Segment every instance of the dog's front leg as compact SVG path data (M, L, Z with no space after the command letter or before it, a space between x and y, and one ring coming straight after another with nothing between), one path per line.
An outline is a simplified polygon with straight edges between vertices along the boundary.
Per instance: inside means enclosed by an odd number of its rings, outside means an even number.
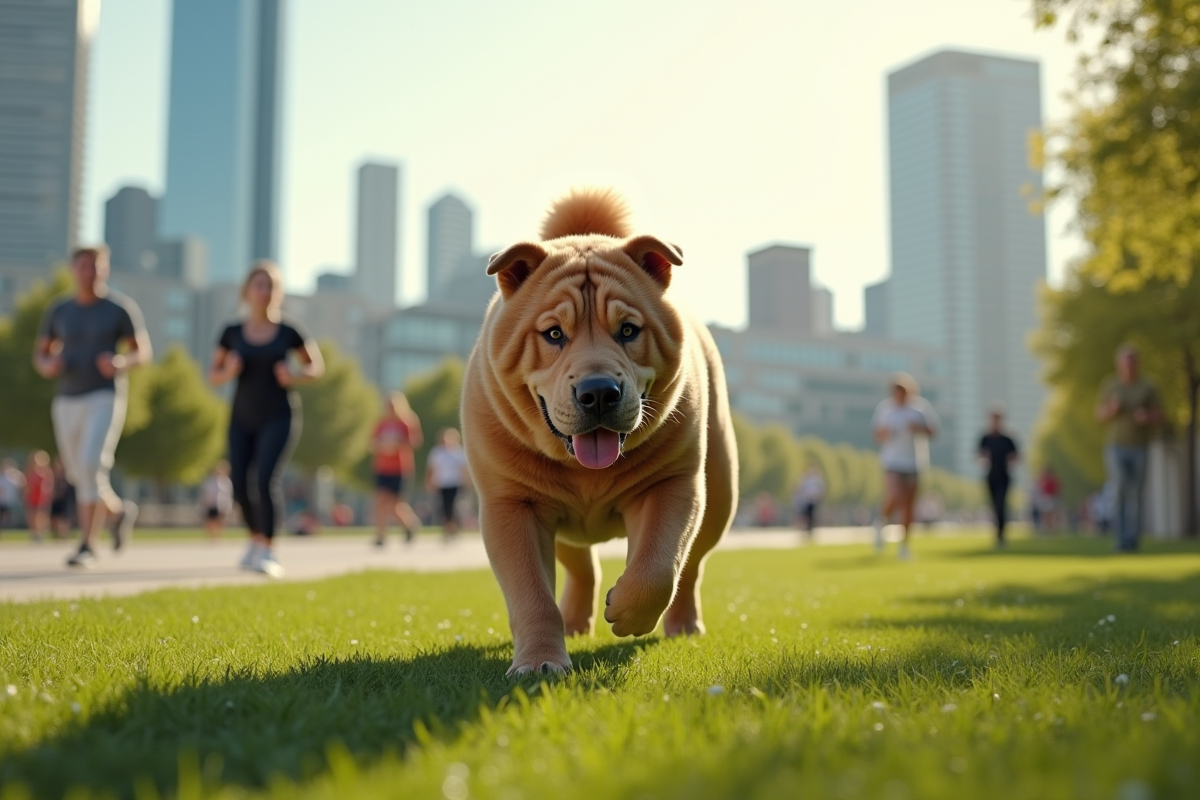
M511 676L540 671L563 673L572 666L566 651L563 619L554 599L555 583L555 535L554 522L536 501L528 498L496 499L487 498L481 504L481 526L482 536L492 567L505 598L514 640L514 660L507 674Z
M628 506L624 510L628 541L627 568L606 597L605 619L612 624L612 630L617 636L642 635L652 632L671 601L692 540L704 511L703 489L697 476L680 476L655 484Z

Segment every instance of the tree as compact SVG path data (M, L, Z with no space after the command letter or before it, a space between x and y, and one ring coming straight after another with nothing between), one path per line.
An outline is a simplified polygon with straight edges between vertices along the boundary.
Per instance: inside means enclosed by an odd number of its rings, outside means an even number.
M227 410L224 402L207 387L198 364L179 345L173 345L160 362L140 369L133 375L142 386L150 422L136 432L123 437L117 449L116 460L122 470L130 475L152 479L160 485L171 483L196 484L224 452Z
M4 381L0 395L0 447L19 449L44 449L52 453L56 450L49 408L55 393L55 383L40 376L33 370L32 361L34 346L43 317L50 305L71 291L71 280L64 269L54 271L49 281L36 283L30 291L17 300L14 314L8 320L0 320L0 375ZM124 432L129 435L147 424L149 416L141 381L136 370L131 375L128 408Z
M1088 28L1102 31L1096 50L1081 61L1072 116L1055 138L1055 157L1066 178L1049 194L1073 196L1077 204L1077 226L1090 247L1075 275L1081 294L1092 284L1137 305L1155 308L1157 315L1148 321L1153 332L1147 334L1172 362L1159 376L1179 375L1184 383L1184 424L1187 430L1187 533L1197 535L1196 469L1197 407L1200 396L1200 349L1197 345L1197 296L1200 274L1200 0L1032 0L1038 26L1054 26L1069 11L1068 37L1076 42Z
M325 364L325 372L321 379L298 387L303 411L301 434L293 455L294 461L311 475L324 465L342 474L350 471L369 449L372 430L379 415L380 401L376 391L363 375L357 361L343 355L331 341L323 340L319 345Z

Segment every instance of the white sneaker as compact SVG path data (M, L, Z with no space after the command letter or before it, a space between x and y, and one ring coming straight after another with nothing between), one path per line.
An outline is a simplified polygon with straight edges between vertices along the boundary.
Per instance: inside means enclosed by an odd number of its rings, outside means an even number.
M908 561L912 560L912 554L907 543L901 543L898 553L898 558L903 561Z
M251 542L244 556L239 565L240 568L246 570L257 570L262 554L262 548L256 543Z
M274 578L281 578L284 574L284 569L280 563L276 560L273 553L269 550L263 549L255 570Z

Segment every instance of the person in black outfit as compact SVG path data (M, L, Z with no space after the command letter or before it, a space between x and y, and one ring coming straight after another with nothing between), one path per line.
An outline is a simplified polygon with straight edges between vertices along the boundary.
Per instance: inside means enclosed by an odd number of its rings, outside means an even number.
M1003 414L1000 409L996 408L990 412L990 426L988 431L982 438L979 445L979 456L986 462L988 470L986 480L994 511L997 531L997 549L1003 549L1005 545L1004 535L1007 519L1006 499L1011 480L1010 469L1012 464L1018 458L1018 449L1014 440L1002 431Z
M226 326L217 344L209 373L210 382L215 386L237 379L228 431L228 457L234 498L251 533L251 544L240 566L278 578L283 571L272 550L273 539L281 521L283 504L280 475L288 453L299 435L301 420L299 399L291 389L296 384L320 378L325 367L318 347L295 323L282 320L283 283L280 269L269 260L254 263L241 291L247 314L243 322ZM293 352L302 366L300 372L293 372L287 361ZM253 463L256 483L252 488L248 476Z

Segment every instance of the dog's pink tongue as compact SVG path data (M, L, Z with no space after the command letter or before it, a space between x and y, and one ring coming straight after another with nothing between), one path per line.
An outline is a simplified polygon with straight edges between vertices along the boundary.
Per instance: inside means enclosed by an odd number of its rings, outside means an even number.
M590 469L601 469L606 468L614 463L620 455L620 438L619 433L602 428L598 428L590 433L572 436L572 441L575 454L580 464Z

